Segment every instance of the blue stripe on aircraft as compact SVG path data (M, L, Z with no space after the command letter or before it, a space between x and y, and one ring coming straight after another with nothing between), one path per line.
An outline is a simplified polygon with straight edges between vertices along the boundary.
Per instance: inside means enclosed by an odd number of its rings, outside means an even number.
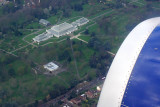
M125 91L123 98L121 107L159 107L160 105L160 26L157 26L149 37L142 49L134 67Z

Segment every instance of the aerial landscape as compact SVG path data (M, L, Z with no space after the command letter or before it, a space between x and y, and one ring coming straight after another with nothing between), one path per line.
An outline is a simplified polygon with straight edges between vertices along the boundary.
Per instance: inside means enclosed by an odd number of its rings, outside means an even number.
M0 0L0 107L76 107L96 107L98 102L103 85L105 79L111 64L120 46L126 37L137 24L147 19L160 16L160 0Z

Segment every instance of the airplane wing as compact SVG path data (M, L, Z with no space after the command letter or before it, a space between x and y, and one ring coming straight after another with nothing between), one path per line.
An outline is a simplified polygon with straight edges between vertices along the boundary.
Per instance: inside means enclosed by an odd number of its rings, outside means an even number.
M156 17L156 18L149 19L137 25L129 34L124 41L116 55L110 68L105 81L100 97L98 104L98 107L155 107L160 106L160 17Z

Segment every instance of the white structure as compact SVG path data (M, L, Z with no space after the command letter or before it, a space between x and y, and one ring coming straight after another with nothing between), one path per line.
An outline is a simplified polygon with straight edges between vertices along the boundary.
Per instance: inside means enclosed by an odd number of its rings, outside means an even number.
M39 35L34 38L33 39L34 42L38 42L38 43L49 39L49 38L53 37L53 35L45 32L46 33L43 33Z
M65 22L63 23L62 24L53 26L51 29L47 30L47 33L51 34L57 37L63 36L64 35L69 34L77 30L77 27L75 27L71 24Z
M58 69L59 67L59 66L52 62L49 63L45 65L44 64L44 68L52 72Z
M90 21L86 18L83 17L79 19L74 22L70 23L74 26L77 27L77 26L81 26L86 24Z
M160 17L156 18L153 18L145 21L136 26L126 38L121 46L114 59L108 73L104 84L103 87L100 98L98 103L98 107L129 107L127 106L123 106L122 101L127 85L132 72L133 68L140 53L144 45L152 32L157 26L159 23L160 25ZM137 102L133 102L133 104L135 103Z
M41 24L45 26L51 25L50 24L50 22L44 19L42 19L38 22Z
M72 24L67 23L65 22L61 24L53 26L51 29L46 30L46 32L39 35L34 38L33 37L33 41L38 42L38 43L42 41L48 40L50 38L54 36L59 38L59 37L64 35L69 34L79 29L76 27L81 26L88 23L90 21L86 18L83 17L79 19L74 22L72 22ZM40 23L46 26L50 23L49 22L43 19L42 20L41 18Z

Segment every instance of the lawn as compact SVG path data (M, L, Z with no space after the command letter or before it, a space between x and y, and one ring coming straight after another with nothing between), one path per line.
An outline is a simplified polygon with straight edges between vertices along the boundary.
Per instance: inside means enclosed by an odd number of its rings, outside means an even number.
M37 30L26 30L20 29L20 32L22 32L22 36L14 36L14 35L10 37L7 37L2 40L0 40L1 41L0 45L1 43L0 48L1 49L3 49L10 52L23 46L27 45L28 44L21 39L26 35L30 34L36 31Z
M0 42L1 46L0 44L0 49L2 49L8 51L12 51L16 49L21 47L22 46L26 45L28 44L23 41L22 40L22 36L20 37L11 36L13 37L3 39L1 43Z
M34 22L33 22L27 25L27 27L26 25L24 29L41 29L46 27L40 24L38 24L40 23L36 21Z
M56 23L58 20L58 16L54 15L55 16L52 16L45 20L48 20L52 25L56 24Z

